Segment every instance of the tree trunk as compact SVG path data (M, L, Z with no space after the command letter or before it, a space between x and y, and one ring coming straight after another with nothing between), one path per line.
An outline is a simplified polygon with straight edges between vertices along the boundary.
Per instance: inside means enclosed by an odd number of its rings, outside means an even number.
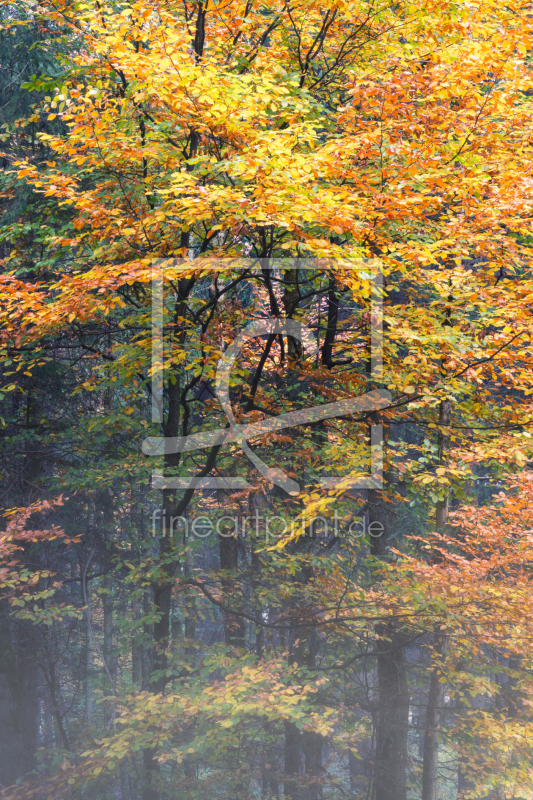
M43 664L43 670L47 683L52 711L61 744L66 750L70 750L69 739L65 725L66 715L63 710L63 705L61 693L61 684L56 671L56 660L52 658L47 660L47 664Z
M103 598L103 610L104 632L103 653L104 659L114 683L115 679L115 670L113 646L113 607L112 584L112 579L110 575L106 574L103 580L103 587L104 591ZM108 694L114 690L111 686L107 684L106 691ZM109 678L106 683L109 684Z
M337 329L339 305L339 301L336 294L335 287L335 277L331 277L328 289L328 305L327 326L322 351L322 364L330 369L334 366L333 357L333 353Z
M92 681L93 659L93 643L89 624L88 620L92 620L92 601L91 584L89 581L86 586L87 606L87 616L84 620L85 646L84 659L85 697L85 710L87 723L91 725L93 714L93 700Z
M238 543L236 537L231 535L231 531L224 528L222 532L226 535L219 535L219 543L220 565L221 569L228 573L236 574L238 569ZM225 640L227 645L243 649L245 648L245 626L243 617L224 612L224 624ZM235 580L230 577L226 577L221 580L225 606L230 606L235 595Z
M422 800L437 800L438 770L438 733L445 691L445 683L441 682L442 674L441 668L442 662L445 657L448 644L447 636L437 631L434 642L435 654L435 664L431 674L429 692L426 713L426 720L424 736L422 789Z
M438 445L439 449L438 454L438 464L443 465L446 460L446 452L449 442L449 428L451 413L451 402L448 398L441 401L439 409L439 422ZM449 493L446 493L445 499L436 501L436 518L435 522L437 531L443 527L447 521L449 500Z
M39 704L37 692L38 680L38 668L34 627L29 620L19 620L17 623L18 637L17 657L18 675L19 707L18 715L22 740L24 773L29 771L35 767L35 756L38 745Z
M17 667L8 616L3 602L0 606L0 760L0 784L5 787L10 786L27 771L20 727L18 723L17 682Z
M376 626L377 640L378 693L379 701L376 728L376 752L373 773L373 800L406 800L406 774L409 718L409 699L405 652L406 634L400 630L394 620ZM391 475L386 472L383 476L383 488L368 489L369 544L371 555L378 557L386 556L394 526L388 487L391 481ZM383 439L384 446L389 432L385 427Z
M153 637L153 627L152 623L144 622L143 627L144 639L141 652L142 656L141 666L142 672L142 686L143 690L147 690L152 669L152 649L146 644L152 641ZM152 609L151 589L147 588L144 592L143 597L143 614L147 615L151 613Z
M406 800L406 778L408 727L409 699L407 681L405 651L405 634L398 629L393 621L385 625L379 625L376 630L380 637L376 644L379 654L377 658L378 668L379 703L376 736L377 740L373 782L373 800Z
M285 731L284 750L284 793L286 800L304 800L301 796L299 790L299 777L301 770L301 734L295 724L289 721L285 721L284 726Z
M285 795L288 800L315 800L321 796L322 779L322 738L319 734L309 731L302 734L293 722L285 721ZM303 628L298 627L290 631L289 652L289 665L305 666L309 668L315 667L318 644L316 625L311 624ZM293 579L297 583L304 585L313 577L314 568L304 561ZM313 545L312 539L306 536L300 538L293 546L290 551L304 555L307 549ZM298 617L298 604L295 597L292 616ZM306 617L309 618L309 609L304 607Z
M196 629L196 599L193 591L186 591L184 595L184 618L184 632L185 638L191 641L195 639ZM188 548L184 562L184 573L185 577L191 575L194 569L194 551ZM194 654L194 647L191 652Z
M299 269L289 269L284 271L284 293L282 297L285 312L287 317L292 319L300 301L300 290L298 284ZM291 336L287 336L287 347L289 360L293 361L298 360L302 357L303 351L302 344L296 339Z
M171 587L166 584L152 584L155 610L160 613L159 619L154 624L149 626L152 630L152 647L150 648L147 681L147 689L155 694L163 692L166 684L166 678L162 673L167 667L166 649L168 642L170 618L170 605ZM157 752L156 748L146 748L143 752L143 764L145 775L145 782L142 793L142 800L160 800L159 792L156 787L161 767L155 757ZM147 604L151 610L151 604L148 599Z
M270 799L278 800L279 794L279 784L277 774L279 767L278 761L277 748L271 744L268 744L265 749L262 755L262 766L261 797ZM272 722L265 722L265 731L267 735L271 730L272 726Z
M184 514L194 494L195 489L187 489L183 497L176 506L176 489L162 489L162 528L159 540L161 567L159 578L152 583L154 609L158 616L153 626L153 645L151 651L151 680L149 686L150 691L154 693L163 693L168 679L165 673L167 669L167 651L170 635L170 620L172 591L176 565L172 557L174 546L172 520ZM168 380L168 408L166 420L161 419L165 437L174 438L179 435L182 392L180 380ZM173 334L175 342L183 346L186 338L184 322L187 312L187 298L194 285L195 278L178 280L178 294L174 309L174 323ZM155 750L148 749L142 754L147 782L143 791L142 800L159 800L159 793L155 787L159 771L159 764L155 759ZM164 459L165 469L174 469L179 466L181 453L165 453ZM214 465L219 447L211 449L207 462L201 474L208 475ZM189 233L182 233L181 242L183 247L187 247L189 242Z
M140 629L136 626L133 631L131 646L131 672L132 682L137 689L142 684L143 671L142 669L143 651L142 643L140 639ZM132 601L132 614L134 622L138 622L142 614L140 598L134 598Z
M356 786L356 778L357 774L356 765L357 759L350 749L348 752L348 762L349 778L350 792L351 796L355 796Z
M321 735L310 731L305 731L302 737L302 748L305 758L305 800L319 800L322 796L322 786L321 782L322 774L322 749L323 739Z
M159 764L155 761L156 749L154 748L148 748L143 751L143 765L145 773L145 784L143 787L142 796L142 800L159 800L159 793L156 787L156 781L159 775Z

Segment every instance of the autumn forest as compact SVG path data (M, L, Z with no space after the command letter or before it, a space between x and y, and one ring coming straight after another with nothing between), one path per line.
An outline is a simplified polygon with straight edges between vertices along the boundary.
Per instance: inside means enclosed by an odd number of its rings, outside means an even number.
M0 799L13 800L532 800L533 777L533 4L524 0L199 0L1 0L0 13Z

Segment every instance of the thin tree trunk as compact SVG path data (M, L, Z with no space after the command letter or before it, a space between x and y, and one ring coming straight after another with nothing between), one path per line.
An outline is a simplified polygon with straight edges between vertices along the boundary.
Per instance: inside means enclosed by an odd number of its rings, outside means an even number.
M89 581L86 585L87 609L86 613L88 617L84 619L85 639L85 662L84 666L85 688L85 711L87 724L91 724L93 716L93 697L92 682L93 660L93 644L92 637L88 620L92 620L92 599L91 584Z
M279 769L278 760L276 749L272 744L268 744L262 754L262 771L261 794L262 798L268 798L268 800L277 799L279 796L279 784L276 773ZM272 722L265 722L265 733L268 735L272 727Z
M448 398L441 401L439 409L438 458L438 464L441 465L445 463L446 457L446 452L449 442L449 428L451 413L451 402ZM437 531L443 527L447 521L449 501L449 493L447 492L443 500L438 500L436 504L436 518L435 522Z
M405 654L406 634L399 629L395 619L376 626L377 641L378 707L376 726L376 752L373 768L372 791L373 800L406 800L406 776L409 718L409 697ZM369 544L371 555L382 558L386 556L394 529L393 514L389 488L392 476L386 471L383 476L383 488L368 489ZM389 429L384 426L383 443L385 447Z
M318 733L311 731L304 731L302 735L302 748L305 758L305 800L318 800L322 795L322 785L321 778L323 777L322 766L322 755L323 737ZM316 665L316 657L318 649L318 639L316 626L305 629L307 647L306 666L313 669Z
M339 301L336 294L335 287L335 278L331 276L328 289L328 303L327 326L322 351L322 362L326 367L330 369L334 366L333 357L333 351L337 329L339 305Z
M143 660L142 644L140 640L140 629L136 626L134 626L131 645L131 662L132 682L135 687L140 687L142 680L142 658ZM132 615L135 622L139 621L142 613L141 608L141 603L139 598L132 599Z
M106 574L103 579L103 590L104 588L103 601L104 635L103 648L104 659L110 674L115 683L115 669L113 645L113 609L112 580L111 575ZM112 690L112 686L107 686L106 692L109 694Z
M310 731L302 734L293 722L285 721L285 795L288 800L314 800L321 796L322 758L322 737L318 734ZM311 624L303 628L298 628L290 632L289 665L306 666L311 669L315 666L318 644L316 625ZM297 583L304 585L313 577L313 568L305 562L293 580ZM312 544L312 538L302 536L292 549L303 554L308 546ZM293 607L293 615L297 617L298 607L295 601Z
M358 770L359 761L350 749L348 752L349 786L350 784L350 796L354 799L356 797L357 785L358 783L357 778L361 776Z
M305 787L305 796L306 800L319 800L322 796L322 752L323 738L319 733L308 731L304 731L302 738L302 747L305 758L305 774L306 778Z
M159 553L162 564L159 578L152 584L154 609L158 616L153 626L153 638L151 671L152 675L149 686L150 691L156 694L163 693L167 682L167 649L169 645L171 601L176 565L172 557L174 546L172 518L183 516L194 494L194 489L186 490L184 496L176 506L176 491L172 489L162 489L162 528L159 540ZM165 437L174 438L179 435L182 392L180 381L168 381L168 412L163 426ZM195 278L178 280L178 295L174 309L174 327L173 332L176 344L184 345L186 336L184 322L187 312L187 298L194 284ZM143 752L144 769L147 781L142 793L142 800L159 800L159 793L155 787L159 771L159 764L155 759L155 750L148 749ZM167 453L164 457L165 469L173 469L179 466L180 453ZM220 446L211 449L202 474L208 475L214 465ZM189 233L182 233L181 242L183 248L189 245ZM196 145L196 138L191 136L191 154Z
M19 700L19 720L23 752L22 757L24 773L29 771L35 767L35 756L38 745L38 733L39 705L37 692L38 680L38 668L34 627L29 620L19 620L17 624L18 636L17 661Z
M55 746L56 742L54 733L53 718L49 706L45 699L43 702L43 733L41 745L47 749L50 749Z
M146 622L143 624L144 640L141 651L142 659L141 663L142 673L142 686L143 690L147 690L152 669L151 662L152 652L146 643L152 641L153 637L153 624ZM152 610L151 589L147 588L143 595L143 613L146 617Z
M24 775L27 770L20 726L17 692L18 665L13 645L12 635L5 601L0 601L0 718L1 722L0 729L0 784L7 787Z
M442 677L442 662L446 655L448 643L447 637L442 632L437 632L434 639L435 663L431 674L429 692L426 713L426 720L424 738L422 788L422 800L437 800L438 770L438 734L445 691L445 683L441 681Z
M63 704L61 694L60 683L56 674L54 662L50 662L50 694L53 713L63 746L70 751L70 745L68 735L65 726L65 714L62 708Z
M184 614L185 616L184 631L186 639L194 641L196 632L196 607L195 596L192 591L186 591L184 596L185 608ZM185 556L184 571L185 577L191 575L194 569L194 550L188 549ZM194 654L194 648L191 648L193 656Z
M379 625L376 630L380 637L377 642L377 648L380 653L377 658L378 666L379 704L376 735L377 743L374 767L373 790L373 800L406 800L406 778L409 700L407 681L405 651L405 634L398 629L393 621L385 625Z
M159 800L159 793L156 787L156 781L159 774L158 764L155 760L156 750L155 748L146 748L143 752L143 764L146 780L142 793L142 800Z
M287 318L293 318L294 314L298 307L300 300L300 290L298 284L299 269L289 269L284 272L284 293L282 298ZM302 344L292 336L287 336L287 348L289 360L299 360L303 354Z
M263 616L267 610L260 601L258 590L258 582L256 579L261 574L261 562L259 556L254 548L254 543L252 540L251 547L251 560L252 574L254 577L254 585L253 589L256 621L256 634L255 647L257 657L260 661L263 657L264 645L264 629L261 623L263 622Z
M238 568L238 543L236 537L231 535L230 530L223 529L224 535L219 535L219 543L220 565L221 569L228 573L232 573L236 575ZM245 648L245 627L243 617L226 612L224 614L224 624L225 640L227 645L243 649ZM226 605L230 605L236 593L235 584L235 579L231 577L224 577L221 582Z
M301 771L301 734L295 724L289 721L285 721L284 726L285 733L284 746L284 795L287 800L303 800L300 795L299 788L299 775Z

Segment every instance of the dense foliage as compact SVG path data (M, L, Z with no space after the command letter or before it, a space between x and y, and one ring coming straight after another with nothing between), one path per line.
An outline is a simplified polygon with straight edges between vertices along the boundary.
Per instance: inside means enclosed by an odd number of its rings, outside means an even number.
M4 522L0 536L0 780L6 800L143 800L371 798L377 800L530 798L533 788L530 640L533 636L531 435L532 161L532 8L521 0L407 3L220 0L189 2L51 2L3 4L0 37L3 147L0 297L1 482Z

